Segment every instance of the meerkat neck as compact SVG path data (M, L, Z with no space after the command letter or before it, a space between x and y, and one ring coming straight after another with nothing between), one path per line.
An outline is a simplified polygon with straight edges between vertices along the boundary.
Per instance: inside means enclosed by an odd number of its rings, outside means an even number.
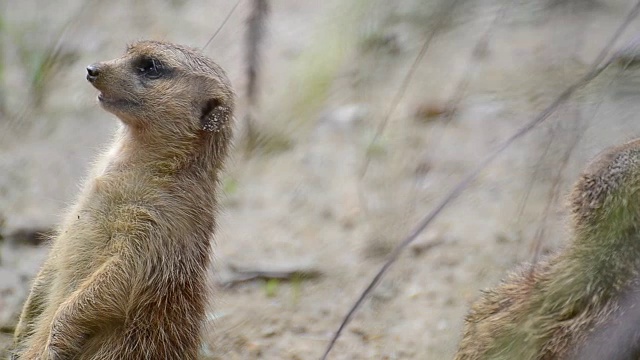
M175 172L185 168L197 161L202 166L206 166L214 161L199 161L202 156L208 154L198 148L204 144L187 135L182 139L174 135L174 140L170 144L163 140L172 137L162 136L158 136L158 134L146 132L140 129L134 129L129 126L125 125L120 127L116 135L115 145L112 148L110 166L117 168L121 166L147 168L156 170L165 173Z

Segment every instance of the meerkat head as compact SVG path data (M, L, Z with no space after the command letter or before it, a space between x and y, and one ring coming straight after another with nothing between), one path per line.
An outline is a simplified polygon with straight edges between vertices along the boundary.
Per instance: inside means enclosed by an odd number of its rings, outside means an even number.
M158 132L175 136L188 136L225 131L230 127L233 108L233 93L229 82L223 70L211 60L196 50L169 43L153 41L142 41L130 45L123 56L113 60L95 63L87 67L87 80L99 91L98 100L103 108L119 117L126 125L149 133Z
M628 143L610 148L604 151L595 158L585 170L575 185L569 199L575 227L579 230L602 231L606 233L635 230L640 226L640 140L635 140Z

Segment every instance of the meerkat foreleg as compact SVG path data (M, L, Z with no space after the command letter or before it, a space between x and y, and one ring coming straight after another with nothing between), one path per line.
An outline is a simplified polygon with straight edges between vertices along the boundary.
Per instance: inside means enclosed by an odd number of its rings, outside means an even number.
M71 359L79 353L84 342L94 329L107 321L111 321L119 314L123 314L127 293L123 290L128 288L127 281L128 277L124 269L128 268L121 256L117 255L108 260L87 279L59 306L50 323L49 332L35 335L36 339L31 345L37 348L28 349L21 359Z
M98 326L108 319L113 319L115 314L124 314L124 308L127 293L122 291L128 288L127 281L128 277L124 269L131 269L124 265L124 260L119 256L114 256L106 262L95 272L64 302L60 306L56 312L51 324L51 329L47 343L47 350L51 353L70 355L67 351L79 350L85 337L94 327Z

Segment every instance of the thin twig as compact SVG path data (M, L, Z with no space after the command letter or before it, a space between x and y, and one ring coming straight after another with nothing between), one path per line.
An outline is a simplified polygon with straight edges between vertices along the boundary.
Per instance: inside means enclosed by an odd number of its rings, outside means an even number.
M557 133L557 129L553 128L550 131L550 135L546 137L546 142L544 146L544 149L538 160L537 159L532 175L528 179L526 190L527 190L521 200L516 213L517 214L516 218L520 221L524 213L525 205L527 204L533 188L533 185L542 170L542 164L544 159L546 158L549 151Z
M594 61L590 71L560 94L553 102L533 119L518 130L482 161L446 195L444 199L430 212L402 242L394 248L387 261L376 274L343 319L338 329L330 341L321 359L326 360L335 343L356 311L381 280L384 275L406 247L414 241L441 212L466 189L489 164L516 141L544 121L563 103L568 100L575 91L583 87L600 74L613 60L604 61L609 55L611 49L620 36L626 29L631 21L636 18L640 9L640 0L630 11L625 19Z
M231 10L229 12L223 21L215 32L209 39L206 44L205 44L201 50L202 51L204 51L213 40L219 33L226 24L242 0L238 0Z
M545 230L551 210L551 206L555 205L555 202L559 195L563 171L566 167L570 159L582 136L588 127L584 122L574 134L572 141L566 149L556 172L549 194L548 200L543 211L543 218L540 222L538 229L534 238L533 247L533 258L531 262L530 271L529 275L532 276L536 265L541 254L543 240L545 236ZM579 114L577 117L576 121L580 122ZM595 117L596 112L591 116Z
M246 94L247 98L247 111L245 115L245 130L247 153L252 152L256 145L256 139L257 135L254 128L255 124L255 114L258 104L258 97L259 73L261 62L261 55L260 48L264 38L266 21L269 11L269 5L267 0L252 0L252 9L247 21L246 38L245 42L246 46L246 60L247 82Z
M445 109L447 110L443 119L445 123L450 121L455 115L468 87L479 68L479 62L473 58L485 53L486 53L491 36L496 28L500 21L511 7L512 1L508 1L502 5L487 29L477 42L472 51L469 63L464 74L461 79L462 79L457 85L453 93L452 98L448 101Z
M443 27L444 23L449 17L459 0L445 0L446 5L439 13L436 17L438 21L431 32L429 33L409 70L405 76L399 88L391 102L387 112L377 128L373 138L367 148L368 149L375 143L382 134L391 116L395 111L406 91L418 66L428 49L433 40ZM361 180L366 175L371 161L371 153L367 151L360 175Z

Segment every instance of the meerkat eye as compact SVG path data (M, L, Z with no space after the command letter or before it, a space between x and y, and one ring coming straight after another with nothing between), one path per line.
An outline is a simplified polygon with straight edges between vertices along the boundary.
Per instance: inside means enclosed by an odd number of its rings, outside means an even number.
M152 58L142 58L136 66L139 73L150 79L156 79L162 76L164 72L164 67L159 61Z

